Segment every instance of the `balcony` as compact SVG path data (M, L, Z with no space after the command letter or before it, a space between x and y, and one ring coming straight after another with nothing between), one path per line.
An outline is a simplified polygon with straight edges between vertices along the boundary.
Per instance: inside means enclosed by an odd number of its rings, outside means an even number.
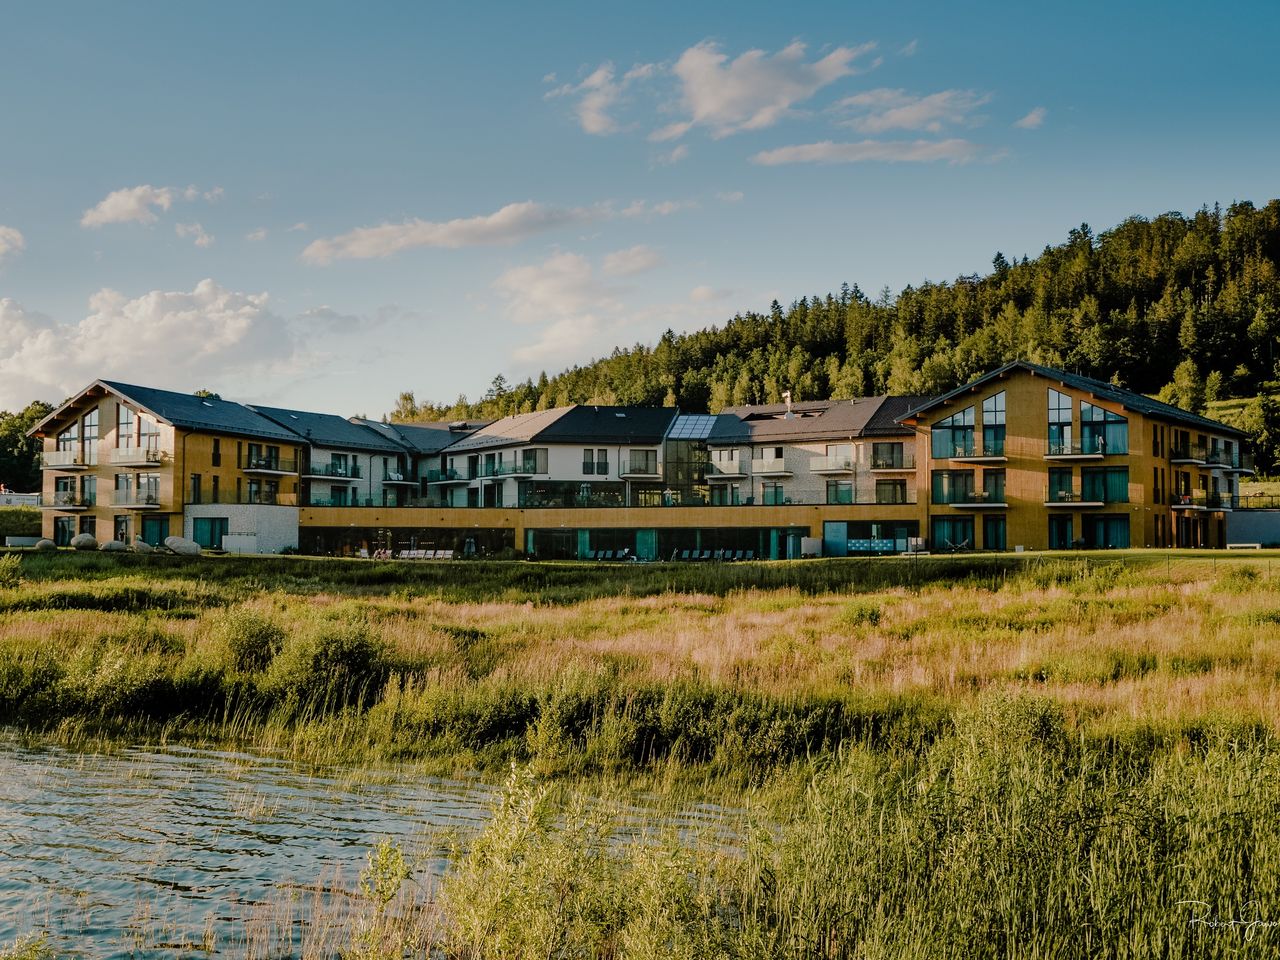
M286 506L297 506L297 495L293 493L265 492L242 492L238 495L234 491L222 493L215 497L206 494L199 499L190 501L187 505L191 507L225 505Z
M67 511L81 511L89 509L95 505L94 497L83 497L71 491L59 491L52 494L40 494L39 505L41 509L53 509Z
M662 479L661 464L655 460L651 462L635 461L630 462L621 474L622 479L633 480L658 480Z
M328 463L330 464L313 464L303 470L301 476L305 478L318 479L358 480L362 478L362 471L358 464Z
M813 458L810 462L811 472L817 474L838 474L854 472L854 462L852 456L826 456Z
M1047 490L1044 502L1045 507L1091 508L1099 508L1105 505L1104 500L1086 499L1081 494L1069 489L1055 489L1051 487Z
M111 504L116 507L121 507L127 509L152 510L160 510L162 505L158 493L149 491L114 491Z
M171 457L170 453L154 448L144 448L132 447L107 450L107 461L114 466L132 466L139 467L158 466Z
M1105 458L1105 448L1100 439L1093 438L1088 440L1051 440L1047 442L1044 460L1100 460Z
M1206 459L1206 465L1216 468L1225 469L1229 469L1233 467L1234 456L1228 452L1219 444L1211 444L1208 449L1208 453Z
M787 467L784 458L753 458L751 462L751 471L753 476L768 477L789 477L793 475L791 470Z
M464 485L470 483L473 478L469 474L452 469L443 470L439 469L429 469L426 474L427 484L455 484Z
M1170 449L1170 462L1176 464L1190 464L1203 465L1207 463L1209 454L1208 449L1204 443L1174 445Z
M483 479L517 477L531 477L537 473L534 462L500 462L490 463L482 462L480 465L479 478Z
M88 469L95 464L89 462L92 458L86 458L79 450L74 451L53 451L42 455L40 463L42 470L74 471L80 471Z
M248 474L271 475L275 476L297 474L297 461L293 459L287 459L271 456L253 456L241 458L238 469Z
M957 490L933 499L934 505L948 505L956 508L975 509L1003 509L1009 507L1003 491L994 491Z
M987 444L979 443L956 445L953 451L949 456L944 458L959 462L988 463L1007 462L1003 440Z
M708 481L725 481L744 478L748 475L739 457L735 456L731 458L714 459L707 463L705 476Z
M1239 502L1226 494L1210 492L1201 490L1190 494L1175 494L1171 499L1170 507L1175 510L1194 511L1229 511Z
M382 477L382 483L385 485L397 485L413 487L419 487L419 482L410 474L402 471L394 470L384 470Z
M871 471L876 472L914 471L916 467L913 453L904 452L899 455L887 457L873 457L871 463Z
M1255 463L1253 454L1245 452L1237 452L1234 458L1234 461L1230 468L1230 472L1242 474L1255 474Z

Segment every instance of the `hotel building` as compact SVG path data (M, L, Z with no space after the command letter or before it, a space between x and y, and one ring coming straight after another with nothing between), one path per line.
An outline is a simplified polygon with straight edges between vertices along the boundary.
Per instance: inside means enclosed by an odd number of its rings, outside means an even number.
M249 553L371 554L378 550L491 555L510 550L544 558L647 560L869 555L917 551L1226 546L1241 475L1253 472L1240 430L1100 381L1016 360L939 397L879 397L738 407L711 416L661 408L577 405L485 422L386 424L96 380L31 431L44 440L44 534L62 546L83 531L105 540L158 542L182 534L207 548Z

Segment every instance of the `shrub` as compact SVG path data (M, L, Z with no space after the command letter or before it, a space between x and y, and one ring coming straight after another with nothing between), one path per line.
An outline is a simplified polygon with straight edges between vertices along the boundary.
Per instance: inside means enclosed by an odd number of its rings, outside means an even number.
M215 621L214 636L225 644L232 657L235 668L246 673L264 670L281 649L285 638L285 632L273 621L244 608L235 608L226 611Z
M368 624L324 625L314 633L290 635L271 662L262 690L294 711L309 708L323 711L350 705L364 708L374 700L387 680L390 671L384 644L370 634Z
M7 554L0 557L0 589L15 589L22 583L20 558L15 554Z

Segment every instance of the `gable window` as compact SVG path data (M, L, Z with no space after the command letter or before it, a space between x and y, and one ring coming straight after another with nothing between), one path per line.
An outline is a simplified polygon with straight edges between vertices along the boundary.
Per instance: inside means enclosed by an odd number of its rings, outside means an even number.
M79 439L77 433L77 426L74 424L58 434L56 438L56 449L60 452L76 452L79 445Z
M1128 430L1127 418L1091 403L1081 401L1081 440L1083 453L1119 454L1128 454Z
M974 453L974 426L975 408L970 406L934 424L932 428L932 455L939 460L955 457L971 457Z
M983 455L990 457L1004 456L1006 421L1006 393L1002 391L985 399L982 404L983 416Z
M158 422L146 415L139 415L138 421L139 429L139 447L148 450L157 450L159 446L160 431Z
M135 412L130 408L122 404L117 407L116 442L116 447L122 449L131 447L133 443Z
M84 415L82 422L82 438L84 463L90 465L96 465L98 461L99 417L99 409L95 408Z
M1072 397L1051 388L1048 392L1048 454L1053 455L1066 455L1072 453Z

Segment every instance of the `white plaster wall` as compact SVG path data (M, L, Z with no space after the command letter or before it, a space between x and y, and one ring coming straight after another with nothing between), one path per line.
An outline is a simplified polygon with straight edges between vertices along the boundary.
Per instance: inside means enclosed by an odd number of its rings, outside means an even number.
M228 519L228 536L235 539L223 545L229 550L237 546L239 552L273 554L287 548L298 549L299 511L297 507L256 505L205 504L185 506L183 528L185 538L193 539L193 519L198 518L211 518L224 517Z

